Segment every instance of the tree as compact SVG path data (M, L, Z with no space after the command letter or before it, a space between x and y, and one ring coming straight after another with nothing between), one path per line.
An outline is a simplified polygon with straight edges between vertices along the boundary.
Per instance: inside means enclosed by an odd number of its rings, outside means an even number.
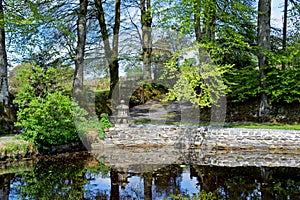
M151 3L151 0L140 0L141 19L142 29L142 46L143 52L142 50L143 62L143 67L144 79L147 80L151 80L152 76L151 75L151 64L152 44L152 38L151 36L152 32L151 28L152 24Z
M83 75L84 67L84 57L85 53L86 33L86 20L87 10L88 0L80 0L80 7L78 12L77 27L77 45L75 59L75 67L73 85L73 89L76 96L78 92L77 90L81 91L83 88L84 73Z
M288 10L288 0L284 0L284 9L283 24L283 28L282 43L282 49L284 53L285 54L287 42L287 24L288 18L287 20L288 16L287 18ZM283 61L282 65L282 69L285 69L285 64Z
M19 109L17 114L18 120L15 125L23 128L22 137L27 140L33 141L38 149L49 149L53 145L57 145L66 144L79 141L79 137L74 122L74 115L86 112L82 109L78 108L77 104L73 103L71 98L69 95L65 95L65 88L60 81L61 77L61 73L55 68L42 68L39 66L31 66L27 64L22 64L25 66L19 70L16 75L16 79L23 80L23 83L17 87L18 92L15 101L19 104Z
M198 0L194 0L193 3L193 8L194 22L196 41L200 42L204 40L210 41L214 39L215 28L217 17L216 13L217 9L217 2L216 0L212 0L201 2L203 1Z
M259 0L258 5L258 31L257 42L259 51L258 54L258 61L260 76L260 82L262 89L260 106L259 113L260 116L264 116L268 114L269 113L270 105L269 105L267 96L265 92L267 88L265 80L265 77L267 72L268 66L267 55L267 51L270 51L270 30L271 8L271 0Z
M109 32L107 27L107 23L105 17L105 13L103 7L103 1L101 0L95 0L95 5L97 9L97 17L100 27L101 35L103 42L104 46L104 50L105 56L109 66L110 82L110 90L109 97L111 97L114 89L118 82L119 78L119 64L118 60L119 54L119 41L120 19L120 7L121 3L120 0L115 0L114 24L113 27L113 35L112 46L111 46L109 38Z
M0 103L8 104L9 91L8 90L8 76L7 67L8 67L6 50L5 39L5 29L4 20L5 22L4 15L4 9L3 2L4 1L0 0L0 84L1 90L0 99Z
M166 4L158 3L157 14L159 18L160 26L177 30L188 37L190 41L195 41L199 46L199 59L201 63L205 63L210 62L212 71L219 70L222 77L227 86L239 87L238 85L243 84L240 78L240 71L249 66L254 70L255 66L253 59L255 53L254 48L256 36L254 20L254 8L253 1L240 1L236 0L230 1L218 0L202 1L198 0L190 1L183 1L165 1ZM198 85L204 88L206 84L200 83L203 79L198 76L189 77L200 92ZM234 88L230 88L226 91L232 92ZM235 73L229 73L233 69L235 69ZM230 74L230 79L228 78L228 74ZM205 54L201 53L208 52Z

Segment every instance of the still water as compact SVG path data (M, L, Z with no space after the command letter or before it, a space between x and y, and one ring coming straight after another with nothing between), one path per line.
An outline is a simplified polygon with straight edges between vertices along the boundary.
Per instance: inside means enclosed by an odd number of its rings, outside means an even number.
M0 200L8 199L12 200L17 199L124 199L172 199L172 195L176 195L180 194L190 196L202 194L210 194L219 199L300 199L300 168L296 167L225 167L209 165L167 164L162 165L154 164L143 164L131 166L131 169L127 168L113 167L106 165L104 159L96 159L93 155L86 152L77 152L56 156L39 158L33 161L22 162L13 164L0 165ZM130 170L133 168L139 170Z

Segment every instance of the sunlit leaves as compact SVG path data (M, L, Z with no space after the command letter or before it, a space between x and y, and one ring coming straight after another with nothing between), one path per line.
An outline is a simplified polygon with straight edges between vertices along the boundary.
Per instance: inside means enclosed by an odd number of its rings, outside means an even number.
M219 67L210 62L205 63L205 62L198 63L197 59L185 59L179 62L181 55L176 52L171 59L166 63L164 75L163 74L162 78L167 78L171 82L175 82L174 86L169 89L167 96L167 100L188 101L195 105L202 107L209 107L213 104L217 104L220 98L225 95L226 86L225 86L221 77L221 74L227 71L231 66L225 66Z

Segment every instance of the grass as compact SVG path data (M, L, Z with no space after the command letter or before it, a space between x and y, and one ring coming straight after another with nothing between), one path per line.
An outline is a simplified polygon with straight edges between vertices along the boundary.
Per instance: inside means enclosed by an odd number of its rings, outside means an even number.
M300 124L280 124L262 123L233 123L231 124L225 124L224 128L225 127L232 128L242 128L259 129L274 129L291 130L300 130Z
M240 128L259 129L272 129L291 130L300 130L300 124L279 124L261 123L246 123L240 122L242 123L230 123L224 124L224 127L227 128ZM143 119L145 120L139 120L134 122L134 124L151 124L151 120L147 119ZM198 124L200 125L198 126L210 126L210 124L208 121L207 123L203 122ZM170 122L166 124L178 125L182 125L182 123L180 122ZM157 125L164 125L162 124L154 124ZM191 124L187 124L185 125L189 125Z
M30 143L32 142L21 140L15 139L11 141L1 142L0 145L0 157L11 157L13 158L18 155L25 156L28 152L32 152L35 151L34 144Z

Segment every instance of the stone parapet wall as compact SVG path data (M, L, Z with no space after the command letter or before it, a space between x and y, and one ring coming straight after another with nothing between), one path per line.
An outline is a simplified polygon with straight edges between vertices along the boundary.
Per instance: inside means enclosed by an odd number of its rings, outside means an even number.
M300 167L300 131L275 130L253 129L215 128L206 127L155 125L134 125L126 127L114 127L107 130L105 139L92 146L92 152L97 157L105 158L105 162L121 171L145 172L150 171L172 164L184 164L207 165L237 167L238 166L255 166L260 167L264 166L273 167L277 166Z
M162 146L166 145L171 146L181 145L188 146L195 144L201 145L203 141L204 135L208 128L198 127L186 127L170 125L134 125L127 127L115 127L111 128L106 132L106 136L105 141L109 143L113 143L114 145L135 146L143 145L156 146Z
M233 128L215 128L205 127L185 126L163 125L134 125L126 127L114 127L107 130L105 139L102 143L108 146L173 146L184 148L188 148L199 147L211 149L249 149L272 150L276 149L283 150L300 150L300 131L284 130L247 129Z
M256 149L271 150L275 149L284 150L300 150L300 131L286 130L281 130L259 129L247 129L237 128L239 129L231 128L226 128L224 129L209 129L205 135L204 144L202 145L209 147L215 147L219 149L221 148L238 149Z

